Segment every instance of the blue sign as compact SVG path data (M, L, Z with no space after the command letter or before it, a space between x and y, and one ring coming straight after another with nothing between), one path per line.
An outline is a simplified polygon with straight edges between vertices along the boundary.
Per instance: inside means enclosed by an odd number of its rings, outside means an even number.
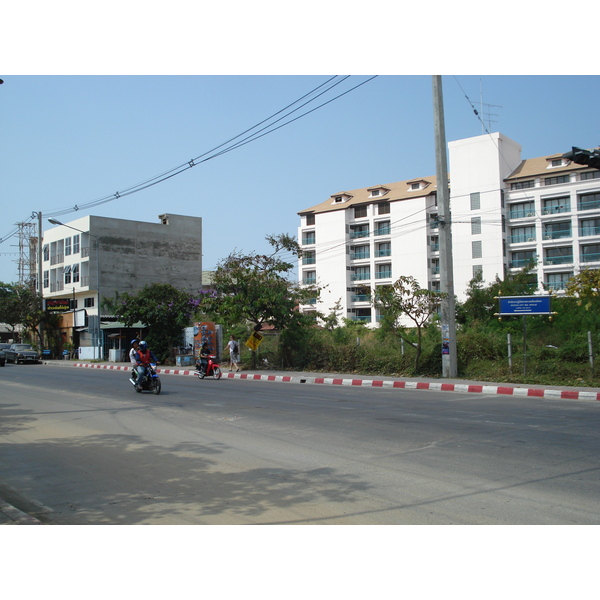
M511 297L499 297L500 310L498 314L502 316L527 315L545 315L552 314L550 304L551 300L551 296L513 296Z

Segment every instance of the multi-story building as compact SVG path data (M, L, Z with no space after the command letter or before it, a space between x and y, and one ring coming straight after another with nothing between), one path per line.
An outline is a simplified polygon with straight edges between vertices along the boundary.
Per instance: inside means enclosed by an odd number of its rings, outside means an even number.
M464 300L469 283L479 273L487 284L497 277L504 278L508 270L522 268L534 258L539 291L563 289L568 278L587 267L600 267L600 171L569 162L560 154L521 161L521 146L501 134L495 133L449 143L449 167L454 289L459 300ZM335 193L322 203L298 213L301 219L298 235L304 254L299 264L300 283L316 283L324 288L318 301L301 308L306 312L317 309L327 315L338 303L343 316L375 325L378 316L371 302L372 293L377 285L392 283L403 275L413 276L422 287L439 291L439 223L448 216L438 214L436 176L430 176Z
M105 335L101 334L101 329L111 328L111 315L102 314L99 320L100 299L114 299L116 293L136 293L147 285L155 283L168 283L179 289L197 293L202 287L202 218L165 214L159 216L159 223L153 223L93 216L88 216L56 226L44 232L42 248L42 290L45 304L58 306L68 300L72 311L71 330L75 345L80 347L80 358L92 358L107 354L99 349L104 346Z

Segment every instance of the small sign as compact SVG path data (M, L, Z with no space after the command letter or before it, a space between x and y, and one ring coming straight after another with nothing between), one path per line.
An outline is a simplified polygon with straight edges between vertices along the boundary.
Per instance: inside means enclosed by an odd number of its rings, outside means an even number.
M253 332L252 334L245 343L248 348L254 351L256 351L259 346L262 342L263 340L263 336L257 332Z
M552 314L551 309L551 296L512 296L510 297L499 297L499 311L498 316L533 315L548 315Z
M70 299L46 299L46 311L49 313L62 313L71 310L71 303Z

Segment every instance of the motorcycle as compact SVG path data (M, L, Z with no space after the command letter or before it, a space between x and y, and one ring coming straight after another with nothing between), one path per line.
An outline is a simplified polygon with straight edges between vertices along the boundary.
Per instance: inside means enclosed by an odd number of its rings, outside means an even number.
M216 355L210 355L208 358L208 362L205 370L200 366L196 366L196 371L195 375L200 379L204 379L204 377L212 375L216 380L220 379L222 374L220 367L216 362Z
M152 363L146 367L146 374L140 386L137 382L132 378L128 380L134 385L136 392L141 393L143 390L150 391L157 396L161 390L161 382L156 370L156 364Z

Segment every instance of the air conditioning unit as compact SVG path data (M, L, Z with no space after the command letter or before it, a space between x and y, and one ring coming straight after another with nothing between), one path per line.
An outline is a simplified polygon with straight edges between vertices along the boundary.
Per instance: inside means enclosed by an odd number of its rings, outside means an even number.
M533 237L531 237L527 239L527 242L531 242L535 241L535 238Z
M535 216L535 213L531 212L529 213L528 214L527 212L526 217L531 217Z
M553 237L549 235L545 235L544 238L544 240L551 240L552 238Z

